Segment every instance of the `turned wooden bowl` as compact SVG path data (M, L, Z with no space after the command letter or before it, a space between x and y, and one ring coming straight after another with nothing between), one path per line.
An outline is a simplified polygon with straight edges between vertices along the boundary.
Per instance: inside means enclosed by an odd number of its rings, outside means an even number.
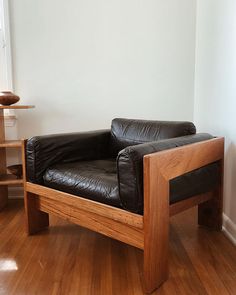
M9 91L3 91L1 92L0 93L0 104L5 105L3 106L7 106L15 103L19 101L20 99L20 97Z
M8 172L14 175L19 179L23 178L22 177L23 172L22 169L22 165L20 164L16 165L12 165L7 167Z

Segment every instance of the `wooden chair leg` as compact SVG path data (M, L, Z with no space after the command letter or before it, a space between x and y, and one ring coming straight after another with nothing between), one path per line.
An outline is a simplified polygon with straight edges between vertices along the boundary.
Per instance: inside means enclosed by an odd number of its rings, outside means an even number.
M49 226L49 216L48 214L37 209L37 195L36 197L33 193L25 192L25 203L26 221L27 231L29 235L36 233L44 229Z
M145 169L144 196L144 272L143 274L144 280L143 284L145 293L151 293L167 280L168 276L168 263L169 241L169 182L160 174L158 174L156 167L146 161Z
M215 230L222 230L223 214L223 158L220 162L220 174L221 172L220 182L218 187L213 193L213 199L198 205L198 224Z
M214 198L206 202L202 203L198 205L198 223L199 225L207 227L214 230L222 230L222 217L223 213L222 204L222 194L221 189L217 189L214 193Z
M150 242L144 246L144 261L143 286L144 292L150 294L156 289L160 287L168 278L168 261L169 239L169 226L168 222L165 224L159 224L158 227L161 234L157 236L160 238L159 242L153 242L157 238L150 237ZM153 235L155 234L153 231Z

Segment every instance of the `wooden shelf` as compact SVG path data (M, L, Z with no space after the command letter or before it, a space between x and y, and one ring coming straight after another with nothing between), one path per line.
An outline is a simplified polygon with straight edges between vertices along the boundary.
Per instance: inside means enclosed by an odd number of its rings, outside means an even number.
M0 148L4 148L6 147L13 148L22 147L22 141L20 140L6 140L8 141L0 142Z
M15 175L11 174L7 174L7 148L17 148L22 151L21 152L23 156L23 141L20 140L22 139L10 140L6 140L5 135L5 125L6 121L10 118L8 116L4 116L4 110L23 110L32 109L36 107L33 105L14 104L9 106L0 105L0 210L1 210L6 206L8 198L8 191L7 187L10 186L21 186L24 184L23 179L18 179Z
M31 109L36 107L33 105L12 105L8 106L0 105L0 109Z
M0 186L7 185L22 185L23 183L23 179L20 179L16 178L16 176L10 174L6 174L4 175L0 175Z

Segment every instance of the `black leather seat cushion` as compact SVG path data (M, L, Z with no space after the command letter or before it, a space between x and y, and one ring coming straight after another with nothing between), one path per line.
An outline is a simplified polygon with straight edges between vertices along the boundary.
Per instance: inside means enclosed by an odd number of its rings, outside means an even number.
M52 188L89 199L110 205L117 207L120 207L120 201L118 189L118 184L116 168L116 159L104 159L106 160L83 161L79 161L71 163L67 163L59 164L53 166L47 169L43 177L45 185Z
M117 176L116 161L115 159L104 159L106 160L80 161L69 163L58 164L47 169L43 177L45 185L51 188L96 201L117 207L122 208L119 192ZM219 175L218 170L218 165L215 163L196 170L171 180L170 185L170 204L183 200L197 194L203 193L212 190L215 186L218 180ZM126 207L127 210L141 214L143 213L142 207L138 212Z

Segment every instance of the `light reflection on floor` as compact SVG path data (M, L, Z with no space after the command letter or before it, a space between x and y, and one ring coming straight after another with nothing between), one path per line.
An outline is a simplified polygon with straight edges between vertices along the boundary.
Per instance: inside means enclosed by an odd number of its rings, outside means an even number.
M13 271L18 270L18 267L15 260L9 259L0 259L0 271Z

